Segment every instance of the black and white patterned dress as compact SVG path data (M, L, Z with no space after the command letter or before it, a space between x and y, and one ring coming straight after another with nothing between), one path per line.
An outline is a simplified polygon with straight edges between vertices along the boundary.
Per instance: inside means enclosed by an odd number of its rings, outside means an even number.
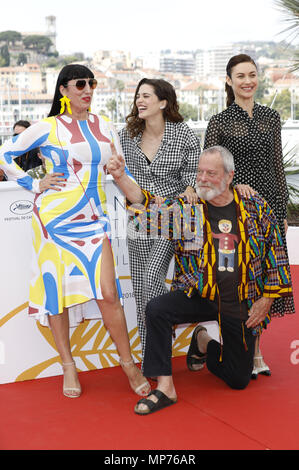
M174 123L166 120L164 134L160 146L153 160L149 161L140 146L142 133L131 139L125 127L120 132L120 140L127 167L141 187L158 196L173 198L184 192L188 186L195 187L197 169L200 152L200 142L198 138L186 123ZM131 221L128 225L128 247L131 277L136 304L138 329L141 342L142 356L144 352L146 331L145 324L145 309L149 300L155 297L166 293L165 280L170 262L173 256L173 247L172 242L164 238L150 238L145 234L137 232L135 224Z
M279 114L271 108L255 103L253 109L253 118L235 102L225 110L211 118L206 131L204 145L205 149L216 145L220 145L228 149L234 157L235 165L235 172L233 184L248 184L266 200L275 213L282 236L287 254L287 250L284 223L287 212L288 192L284 170L281 139L281 123ZM279 314L283 315L283 308Z

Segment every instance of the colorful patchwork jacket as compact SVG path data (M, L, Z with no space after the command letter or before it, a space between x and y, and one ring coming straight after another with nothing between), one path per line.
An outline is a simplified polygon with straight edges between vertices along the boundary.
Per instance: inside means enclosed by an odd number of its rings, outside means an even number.
M190 206L185 199L166 200L160 208L154 203L155 199L151 193L144 191L145 199L143 209L132 205L128 202L127 207L139 225L139 230L144 230L149 234L150 230L156 236L165 236L173 240L175 249L175 270L171 290L183 289L189 297L196 291L203 297L213 300L217 298L218 289L216 279L216 256L211 229L208 216L208 208L206 202L199 199L198 204ZM236 204L239 240L238 247L238 261L239 273L238 292L240 302L246 299L249 309L256 300L263 296L273 298L284 298L284 313L294 313L294 307L289 262L284 250L281 235L273 212L265 200L258 195L247 199L241 197L237 191L233 189L234 199ZM276 313L274 300L269 314L274 317ZM270 320L269 316L261 326L265 327Z

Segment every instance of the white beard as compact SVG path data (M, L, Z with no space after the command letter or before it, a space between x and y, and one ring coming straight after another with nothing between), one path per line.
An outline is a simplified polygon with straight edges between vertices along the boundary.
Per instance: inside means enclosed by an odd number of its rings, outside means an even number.
M205 183L210 187L208 188L201 188L200 183L196 183L196 192L199 198L203 199L204 200L209 201L220 195L225 191L226 187L226 182L223 180L220 184L219 188L211 185L213 184L209 183Z

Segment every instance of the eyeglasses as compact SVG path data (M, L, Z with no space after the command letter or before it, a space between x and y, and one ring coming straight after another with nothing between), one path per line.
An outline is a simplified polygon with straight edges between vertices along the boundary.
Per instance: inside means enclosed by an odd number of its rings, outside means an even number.
M88 83L91 89L95 89L97 86L97 80L95 79L91 79L87 80L83 79L78 79L75 84L69 84L66 86L76 86L77 89L81 91L85 88L86 84Z

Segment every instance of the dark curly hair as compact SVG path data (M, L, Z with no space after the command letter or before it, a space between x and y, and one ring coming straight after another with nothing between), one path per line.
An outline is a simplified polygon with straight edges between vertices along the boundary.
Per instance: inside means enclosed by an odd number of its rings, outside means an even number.
M173 122L182 122L184 119L179 112L179 106L177 102L177 98L175 90L173 86L168 82L162 79L153 79L143 78L138 84L135 93L134 100L131 113L126 117L127 129L131 138L136 136L145 129L145 120L138 118L138 110L136 104L137 95L138 95L140 87L145 84L152 86L156 95L160 101L165 100L167 101L167 104L163 111L163 115L164 119Z
M61 107L61 102L59 101L62 96L59 89L61 85L66 86L68 82L73 79L88 78L94 78L94 74L86 67L82 65L78 64L70 64L63 67L58 76L53 100L51 109L48 115L49 117L59 115Z

